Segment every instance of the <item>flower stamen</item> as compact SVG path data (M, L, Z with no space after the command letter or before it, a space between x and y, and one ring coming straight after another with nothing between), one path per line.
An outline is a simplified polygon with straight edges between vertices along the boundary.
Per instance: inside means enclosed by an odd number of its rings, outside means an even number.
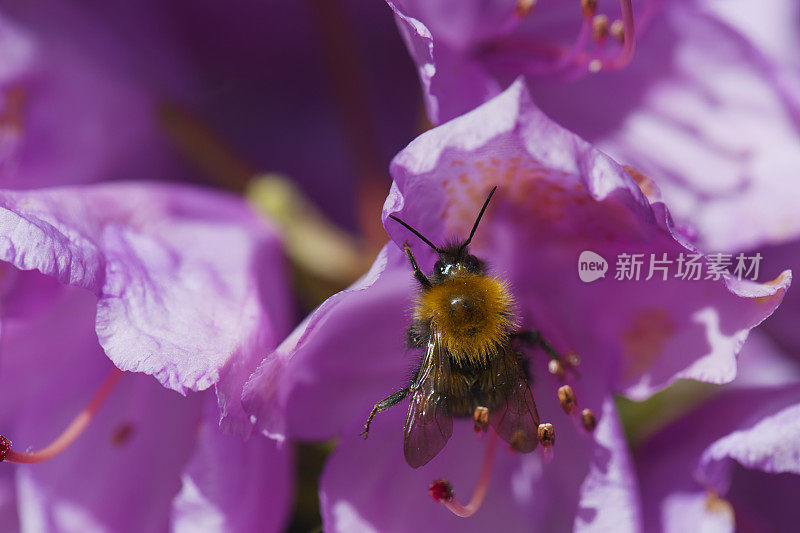
M91 421L98 410L105 401L123 374L121 370L115 368L107 378L84 409L80 412L60 435L48 445L40 450L28 453L13 450L11 443L6 437L0 435L0 462L4 460L13 463L39 463L53 458L68 448L82 433Z
M538 439L542 446L544 460L548 463L553 460L553 449L555 441L555 433L553 425L550 423L543 423L538 426Z
M553 70L559 71L568 67L578 62L578 57L585 49L590 36L592 32L592 22L594 14L593 10L584 9L584 15L580 30L576 41L557 62ZM586 15L591 10L592 14ZM594 5L596 10L596 1Z
M596 42L600 42L604 41L607 37L609 33L609 20L607 16L603 14L595 16L592 21L592 30L593 38Z
M589 18L594 17L595 13L596 13L598 1L596 0L581 0L581 7L584 17Z
M620 0L620 4L622 15L622 27L620 32L620 25L615 21L610 30L612 35L623 43L622 50L616 58L610 61L603 62L601 70L617 70L626 67L633 57L635 45L635 40L634 21L631 0Z
M558 388L557 394L560 404L566 415L571 415L577 405L577 400L574 391L570 385L564 385Z
M480 508L487 493L489 480L494 459L497 442L497 434L490 430L483 463L479 479L469 503L465 505L460 504L455 498L454 492L451 485L448 480L442 478L434 481L429 488L429 492L434 500L443 504L454 514L461 517L470 517Z
M581 361L580 356L573 351L566 353L564 358L567 363L573 368L579 366Z
M521 35L509 36L484 48L484 53L502 69L512 68L517 73L522 72L534 76L564 75L571 78L574 74L571 69L585 69L594 73L604 70L618 70L627 66L633 56L634 46L634 24L631 0L620 0L622 18L611 24L607 15L597 14L598 0L580 0L582 21L575 41L570 46L547 42L530 35ZM613 59L604 59L604 48L609 34L623 46ZM514 5L515 17L512 17L515 26L526 14L528 0L519 0ZM590 41L594 41L594 47L589 48ZM519 63L519 57L524 58L522 64Z
M589 432L593 432L597 424L596 418L592 410L588 408L584 408L581 414L581 422L584 428Z
M613 22L610 27L609 31L610 35L620 43L624 43L625 35L624 25L623 21L618 19Z
M475 433L483 432L487 431L489 422L489 411L487 407L479 406L475 408L473 415L474 427Z
M527 17L531 12L535 6L538 0L517 0L515 7L515 16L522 18Z
M566 376L565 365L560 361L555 359L551 359L548 364L548 371L553 375L560 381L564 380Z

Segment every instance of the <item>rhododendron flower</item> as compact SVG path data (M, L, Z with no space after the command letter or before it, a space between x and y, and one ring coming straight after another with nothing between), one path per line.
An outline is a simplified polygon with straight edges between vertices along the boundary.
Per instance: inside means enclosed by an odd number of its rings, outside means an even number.
M516 530L602 527L636 531L641 523L637 481L611 395L617 392L643 398L681 376L717 383L729 382L736 375L736 356L750 329L772 313L789 285L789 272L767 285L725 278L690 281L672 277L621 281L610 275L586 284L577 275L578 256L589 249L613 264L619 253L674 256L695 252L675 229L654 185L634 171L640 185L622 165L551 121L532 103L523 82L516 82L499 96L467 114L422 135L394 158L391 169L395 182L384 207L383 222L392 240L382 251L370 271L351 288L330 298L263 362L245 387L244 401L261 431L278 438L341 438L321 479L321 505L326 531L435 529L484 530L498 528ZM403 339L415 290L403 245L409 243L423 271L430 272L435 255L424 243L388 216L396 215L438 245L455 236L465 238L490 187L499 187L471 245L472 253L488 262L492 271L510 283L521 327L538 329L562 355L574 350L582 360L574 373L566 372L580 407L591 409L598 423L590 438L563 410L556 393L561 381L548 371L547 357L537 351L530 352L533 392L542 421L555 425L554 461L547 463L540 454L499 453L484 508L464 523L426 499L429 481L444 476L452 480L457 499L474 480L481 460L482 443L472 435L472 421L456 422L451 440L429 464L414 471L401 457L404 408L398 406L376 416L366 441L358 435L374 402L403 387L412 359L404 356Z
M340 8L323 3L312 8L297 3L245 1L232 10L215 2L111 2L95 5L82 2L8 0L0 9L0 188L26 188L114 180L203 180L242 191L247 180L258 171L288 174L323 211L345 226L355 226L354 191L357 186L361 202L365 185L381 192L369 206L369 218L378 227L376 213L389 182L386 170L390 157L414 135L422 113L415 74L386 5L370 0L353 0Z
M729 2L677 0L666 2L645 1L633 4L635 27L635 54L624 67L592 74L585 65L579 69L581 76L566 80L551 69L537 71L542 53L562 50L563 35L578 34L582 16L577 2L540 2L524 19L515 14L516 1L492 2L401 1L391 2L410 51L419 69L430 118L435 124L463 113L494 95L521 74L528 78L534 102L555 121L582 136L616 159L631 165L657 181L677 221L694 225L702 239L699 244L708 252L757 247L763 234L772 242L781 242L800 231L800 212L790 200L800 194L799 180L780 180L800 167L800 137L795 126L800 115L800 72L787 58L795 57L799 26L787 14L794 3L789 0L761 3L747 12L748 23L756 30L745 33L720 14L737 11ZM595 41L589 36L584 52L612 57L620 45L610 36ZM597 12L615 20L619 15L608 3L600 3ZM773 38L784 44L762 45L764 28L774 29ZM757 212L748 207L754 204L764 207ZM784 19L776 26L776 15Z
M151 31L147 35L147 45L159 50L159 62L150 61L137 43L124 38L74 3L50 2L33 6L26 2L17 4L4 3L0 19L0 150L0 187L18 189L124 179L174 180L186 175L160 124L159 106L169 100L176 100L187 91L188 78L163 34ZM141 18L147 18L146 9L141 8Z
M417 66L426 99L429 116L434 123L441 123L469 110L497 94L517 76L523 74L529 77L532 85L577 79L591 72L625 68L633 56L635 38L633 9L631 0L621 0L617 6L611 3L598 7L598 2L591 0L558 1L503 0L488 2L473 0L455 2L447 0L386 0L395 13L398 27ZM635 4L638 17L649 19L658 2L644 0Z
M24 530L47 531L100 529L118 531L162 530L171 522L177 530L213 529L224 531L278 528L286 514L291 488L287 451L259 437L243 442L252 427L240 403L241 389L261 355L277 345L291 317L280 242L271 228L251 211L242 199L185 186L117 183L96 186L0 192L0 257L3 261L3 327L0 375L4 400L0 413L3 459L16 462L37 462L61 454L45 464L13 467L2 464L4 524ZM75 424L49 446L31 454L26 450L42 448L78 414ZM180 392L214 390L184 399L156 383ZM96 418L70 447L70 442L96 412Z

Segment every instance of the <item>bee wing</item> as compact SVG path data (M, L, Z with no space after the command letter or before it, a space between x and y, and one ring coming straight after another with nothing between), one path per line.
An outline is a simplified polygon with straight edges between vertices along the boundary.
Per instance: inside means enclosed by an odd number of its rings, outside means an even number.
M419 373L412 387L412 394L404 429L404 454L409 465L415 468L425 465L438 454L452 435L453 422L447 394L446 381L450 371L449 360L438 339L438 334L434 333L429 340L425 357Z
M516 450L525 453L533 451L538 446L538 427L540 419L526 376L516 355L509 345L498 357L494 362L493 371L495 405L490 409L489 422L498 434Z

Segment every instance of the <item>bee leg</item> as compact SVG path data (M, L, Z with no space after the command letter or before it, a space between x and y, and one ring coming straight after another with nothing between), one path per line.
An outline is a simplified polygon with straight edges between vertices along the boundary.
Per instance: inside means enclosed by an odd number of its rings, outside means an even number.
M425 275L419 268L408 243L404 243L404 250L410 261L413 271L414 276L420 283L423 287L427 289L433 285L431 283Z
M407 330L407 343L410 348L424 348L427 344L430 337L430 329L427 322L420 320L414 320Z
M511 336L530 346L541 346L544 351L551 360L550 371L554 374L562 377L566 368L570 368L573 373L577 375L577 368L579 361L578 355L573 352L568 353L563 358L554 347L544 338L540 332L532 329L517 332L513 332Z
M377 413L385 410L393 406L401 401L409 395L410 391L410 387L407 387L396 392L377 403L373 408L366 422L364 429L361 434L366 439L368 435L370 424Z
M530 369L529 364L529 359L527 355L521 351L515 351L515 355L519 364L519 365L522 370L526 380L528 383L532 383L532 378Z

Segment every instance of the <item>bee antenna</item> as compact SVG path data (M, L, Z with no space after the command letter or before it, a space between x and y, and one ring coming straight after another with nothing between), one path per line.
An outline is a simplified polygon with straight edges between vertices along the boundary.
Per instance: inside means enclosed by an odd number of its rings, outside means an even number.
M402 220L392 214L388 217L398 222L418 237L424 242L438 253L441 253L439 249L429 240L425 237L418 231Z
M459 256L471 242L483 215L488 206L489 203L497 188L497 186L494 186L485 201L478 215L468 238L464 243L459 250Z

